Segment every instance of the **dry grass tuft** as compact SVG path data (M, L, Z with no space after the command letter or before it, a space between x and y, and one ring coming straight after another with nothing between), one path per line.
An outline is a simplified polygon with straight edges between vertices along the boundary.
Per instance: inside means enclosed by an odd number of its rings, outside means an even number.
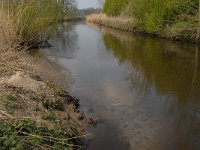
M0 50L1 52L9 49L9 50L14 48L14 47L20 43L20 38L17 34L14 26L13 23L9 17L4 15L0 10L0 46L1 44Z
M117 17L111 17L106 15L102 13L98 14L93 14L86 17L87 22L90 22L95 23L100 25L104 25L110 27L122 30L131 31L132 31L136 28L133 27L135 26L134 23L133 18L119 16Z

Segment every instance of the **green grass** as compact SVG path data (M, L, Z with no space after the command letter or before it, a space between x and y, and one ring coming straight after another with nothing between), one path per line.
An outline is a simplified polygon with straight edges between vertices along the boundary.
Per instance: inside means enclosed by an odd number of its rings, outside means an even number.
M45 120L54 121L56 120L56 117L52 110L48 110L43 116L42 118Z
M0 104L4 106L4 107L8 112L12 114L16 111L20 109L23 109L22 105L19 103L18 104L18 100L17 96L13 95L15 94L7 93L9 94L6 94L2 97L0 99Z
M0 122L0 144L1 150L23 150L27 149L31 150L36 149L41 150L45 149L60 150L64 150L68 149L69 150L81 147L79 146L74 145L76 139L75 135L69 135L65 130L61 128L55 129L48 129L47 127L43 126L38 126L35 121L29 120L14 120L10 121Z

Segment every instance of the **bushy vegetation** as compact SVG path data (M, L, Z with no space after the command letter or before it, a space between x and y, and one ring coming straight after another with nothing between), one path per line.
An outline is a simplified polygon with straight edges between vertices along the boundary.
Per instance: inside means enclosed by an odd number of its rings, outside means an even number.
M69 150L81 148L81 146L78 146L74 145L75 141L76 141L76 137L69 136L69 135L64 129L60 128L59 128L55 130L51 130L44 126L37 126L36 122L31 120L13 120L11 121L1 122L0 125L0 144L1 150L26 150L24 149L32 150L36 149L41 150L45 150L43 149L50 150L55 150L59 149L60 150L64 150L68 149Z
M128 1L126 0L108 0L106 1L105 2L104 7L104 11L107 15L108 14L112 16L115 16L120 15L123 10L124 9L126 4Z
M33 0L29 1L21 0L4 0L1 2L2 8L2 12L4 13L4 17L6 17L12 21L13 25L13 27L17 33L23 40L24 41L28 41L32 43L37 42L41 40L42 36L46 36L46 30L50 25L56 24L59 20L61 16L61 3L60 3L55 0Z
M118 15L128 16L134 18L136 27L138 31L146 32L153 34L164 34L173 38L193 40L197 37L198 24L199 4L199 0L128 0L130 1L124 0L106 0L104 6L104 13L110 16L120 16Z
M75 5L73 0L32 0L26 1L28 0L2 0L0 3L1 7L0 8L0 13L4 15L1 16L7 19L1 19L1 22L5 23L5 20L9 20L12 24L12 30L15 31L21 41L20 45L24 45L28 43L29 46L38 46L46 40L50 33L52 33L51 29L64 17L65 13L68 13Z

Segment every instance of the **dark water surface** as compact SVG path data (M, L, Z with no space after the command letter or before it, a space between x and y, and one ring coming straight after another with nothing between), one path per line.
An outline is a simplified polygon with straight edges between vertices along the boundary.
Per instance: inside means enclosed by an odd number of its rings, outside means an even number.
M103 27L99 27L92 24L88 25L84 23L66 23L59 26L58 31L55 36L51 41L54 47L41 50L42 53L61 67L61 72L71 75L74 82L71 84L72 94L80 99L81 107L88 116L96 117L101 122L95 127L87 127L87 132L93 133L94 137L89 142L87 150L124 150L128 149L139 150L196 150L200 149L200 59L198 48L193 45L188 44L176 43L170 41L149 37L132 35L126 32L119 31Z

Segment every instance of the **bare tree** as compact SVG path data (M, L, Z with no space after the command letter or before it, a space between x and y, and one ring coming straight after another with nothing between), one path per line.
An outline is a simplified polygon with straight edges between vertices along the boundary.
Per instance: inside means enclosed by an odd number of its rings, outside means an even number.
M75 9L77 5L75 0L60 0L61 3L63 7L63 12L66 13L67 11Z

